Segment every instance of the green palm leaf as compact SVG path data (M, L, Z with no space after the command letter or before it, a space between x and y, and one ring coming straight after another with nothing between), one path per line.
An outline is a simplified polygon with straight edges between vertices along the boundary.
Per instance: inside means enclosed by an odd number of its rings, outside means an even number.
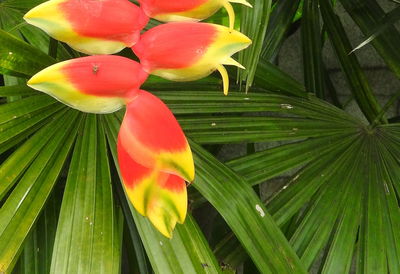
M52 260L51 273L91 273L119 273L120 255L122 235L117 220L114 206L104 130L94 115L89 115L85 118L81 129L83 135L78 136L71 162L58 223ZM82 249L82 242L86 244Z
M390 118L387 112L399 97L395 93L382 109L373 89L350 44L352 32L346 32L341 20L330 1L275 1L273 9L271 1L250 1L254 8L243 7L237 15L242 31L253 39L253 45L239 55L239 61L248 69L239 73L236 85L232 82L229 96L222 96L220 79L214 75L196 82L174 83L151 76L143 87L161 98L173 111L189 139L195 157L196 179L189 189L190 208L186 223L177 226L172 240L165 238L142 216L136 212L126 197L119 178L116 150L117 133L125 110L108 115L83 114L68 108L46 95L34 91L25 85L26 79L38 71L58 61L81 56L67 45L49 38L47 34L24 23L22 17L25 12L43 1L39 0L0 0L0 74L0 159L0 273L231 273L238 270L242 273L394 273L400 272L400 210L399 206L400 180L400 124L392 123L399 117ZM392 25L398 18L397 8L386 14L375 0L351 0L340 2L366 36L374 35L371 44L394 73L399 75L398 32ZM329 38L356 103L365 117L356 117L340 109L342 101L325 65L323 46L325 38ZM282 45L291 32L300 26L305 83L297 81L279 66L279 56L284 54ZM242 146L247 146L247 152L232 160L222 162L218 152ZM210 21L227 22L226 12L221 11ZM258 143L267 144L268 149L257 151ZM128 48L120 54L132 58L132 53ZM241 85L252 88L250 93L241 92ZM152 19L147 28L161 23Z
M397 272L399 265L399 238L397 226L400 216L397 196L400 166L398 157L399 125L385 125L372 128L353 120L353 129L332 134L282 146L231 161L229 165L250 180L252 184L265 181L297 166L307 164L287 181L283 189L267 202L267 208L275 220L282 228L293 226L286 234L304 265L309 268L315 263L322 253L327 252L319 265L323 273L348 273L355 257L359 257L358 271L362 273L370 270L376 273ZM285 161L290 155L295 156L289 161ZM337 110L337 117L342 111ZM274 161L282 164L273 165ZM268 168L264 173L262 167ZM290 222L295 217L295 223ZM332 119L331 124L335 123Z

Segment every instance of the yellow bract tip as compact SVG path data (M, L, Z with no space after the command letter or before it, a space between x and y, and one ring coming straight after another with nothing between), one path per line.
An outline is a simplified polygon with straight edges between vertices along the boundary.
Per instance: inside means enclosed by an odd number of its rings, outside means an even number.
M229 89L229 77L227 72L224 66L222 65L217 65L217 69L220 73L222 77L223 83L223 91L224 95L228 95Z
M229 28L232 29L234 28L235 18L235 14L234 10L232 6L229 2L230 1L224 1L223 5L226 10L228 14L229 20Z
M213 25L218 29L219 35L214 44L220 44L220 46L224 45L223 47L227 46L229 47L227 53L227 54L231 55L234 53L246 48L252 43L251 39L242 33L238 31L222 26L217 25Z
M232 65L238 67L242 69L245 69L245 67L241 64L232 58L230 57L226 59L222 64L227 65Z

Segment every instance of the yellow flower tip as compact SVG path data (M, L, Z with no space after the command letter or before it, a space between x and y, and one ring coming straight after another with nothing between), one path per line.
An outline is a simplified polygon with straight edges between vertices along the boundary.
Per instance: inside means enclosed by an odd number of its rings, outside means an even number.
M148 217L150 221L154 226L161 234L167 238L172 239L173 231L175 227L176 223L176 221L172 224L173 223L168 223L161 219L157 217L153 218L152 216L154 215L149 215Z
M169 239L172 239L172 234L173 236L172 231L169 233L167 233L163 234L162 232L163 236L164 236Z
M27 85L32 88L33 88L34 85L37 84L35 77L30 78L27 82Z
M26 84L32 88L34 88L34 87L49 81L50 80L49 76L50 75L45 72L49 70L44 69L44 70L41 71L37 73L30 78Z
M228 14L229 20L229 28L232 29L234 28L235 18L235 14L234 10L232 6L229 2L230 1L225 1L224 0L223 5L226 10Z
M237 31L235 31L231 36L232 40L236 42L237 43L243 44L244 48L246 48L252 44L252 40L248 37L242 33Z
M30 23L30 20L35 18L39 17L38 12L37 13L38 9L38 8L40 5L39 6L32 9L27 12L23 17L23 19L29 23Z
M173 231L178 221L179 222L184 221L185 217L183 215L183 221L181 215L180 217L177 213L169 207L169 202L162 200L154 200L151 202L147 211L147 216L156 229L163 235L168 238L172 238Z
M51 1L47 1L33 8L26 13L23 17L24 20L28 23L33 25L37 25L34 23L39 20L43 21L44 20L50 16L48 15L55 16L58 12L56 3L61 2L60 0L53 0Z
M221 64L226 65L230 65L235 66L242 69L245 69L245 67L241 64L232 58L230 57L229 57Z
M178 217L180 218L177 219L177 223L182 224L184 223L186 218L186 213L187 213L185 210L185 214Z
M42 91L40 85L47 84L51 83L57 80L63 79L63 77L60 71L60 70L66 62L61 62L56 64L55 64L44 69L40 71L34 75L28 80L27 85L35 89Z
M233 8L230 2L234 3L238 3L242 4L251 8L253 7L250 3L245 0L227 0L223 1L223 6L226 10L228 14L229 20L229 27L230 29L234 29L235 17L235 13Z
M188 161L185 167L187 171L187 178L184 179L189 182L193 182L195 177L195 170L194 163L191 151L189 149L190 157L188 157Z
M31 12L30 11L24 15L23 18L27 23L31 23L29 21L31 18L31 13L30 15Z
M217 65L217 69L220 73L222 77L223 85L223 91L224 95L228 95L229 89L229 77L227 71L223 65Z
M217 39L214 43L214 45L218 45L218 48L222 48L226 49L225 54L229 56L250 46L252 42L252 40L241 32L222 26L216 26L216 28L218 28L219 35Z

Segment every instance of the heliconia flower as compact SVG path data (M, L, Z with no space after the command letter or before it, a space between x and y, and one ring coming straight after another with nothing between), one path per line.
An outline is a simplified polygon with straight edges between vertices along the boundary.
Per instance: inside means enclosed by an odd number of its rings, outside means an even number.
M243 68L238 62L231 58L233 54L249 46L252 42L248 37L241 33L223 26L205 23L181 22L177 22L159 25L153 28L143 34L137 44L131 48L139 58L144 70L149 73L174 81L190 81L199 79L207 76L217 69L221 73L224 85L224 94L228 94L229 84L229 78L226 70L223 65L234 65Z
M138 92L141 85L146 80L148 75L136 61L123 57L111 55L98 55L78 58L58 63L47 68L39 72L30 79L27 84L34 89L41 91L74 108L84 112L95 113L109 113L117 110L124 106L128 97L132 97Z
M187 209L187 196L185 180L191 182L194 178L194 165L191 151L183 132L170 110L161 100L146 91L142 90L128 102L126 112L120 130L118 138L118 159L123 182L127 195L138 212L147 217L162 234L170 238L176 223L184 223Z
M145 13L149 16L164 22L187 21L197 21L205 19L209 17L219 10L221 7L225 7L228 13L230 22L230 28L233 28L235 16L234 11L230 2L239 3L251 7L253 6L245 0L182 0L178 1L164 0L138 0Z
M76 50L88 54L110 54L118 52L126 47L130 47L136 43L140 35L140 32L147 23L149 18L144 14L143 10L134 4L127 0L55 0L51 0L38 5L27 13L24 18L28 23L40 28L56 39L66 43Z

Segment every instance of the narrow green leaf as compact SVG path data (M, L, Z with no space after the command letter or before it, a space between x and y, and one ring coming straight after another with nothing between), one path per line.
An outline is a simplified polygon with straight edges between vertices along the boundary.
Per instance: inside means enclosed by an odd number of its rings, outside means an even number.
M380 5L374 0L346 0L344 1L340 0L341 3L360 28L364 34L368 36L373 31L377 29L386 20L390 21L397 20L399 11L393 10L393 13L386 14ZM395 26L386 26L382 32L371 41L371 43L383 59L390 69L394 72L397 77L400 77L400 53L398 49L398 46L400 42L400 34Z
M318 99L311 95L306 98L300 98L292 97L270 93L251 93L247 94L231 92L227 97L214 92L192 92L188 91L180 92L170 92L154 92L154 94L160 97L171 109L176 114L198 114L252 112L277 112L291 117L298 116L305 118L310 118L319 120L330 121L334 123L347 123L351 126L362 123L358 118L351 116L345 112L326 102ZM124 115L121 111L119 115Z
M309 269L327 243L332 232L339 214L347 204L349 199L353 199L355 195L350 191L359 189L353 187L355 183L360 185L362 180L359 175L359 170L364 168L361 155L354 157L354 152L360 150L362 142L354 142L349 150L348 150L341 155L342 161L331 177L329 181L325 181L324 185L320 187L320 189L316 194L311 206L304 215L302 219L290 241L301 258L302 261ZM328 201L335 201L337 205L333 206ZM327 168L320 172L325 172ZM354 249L351 247L351 251Z
M50 273L51 261L55 239L61 203L61 198L57 191L53 191L53 194L49 198L43 211L41 216L36 225L36 229L38 245L38 249L39 273Z
M58 224L51 266L51 273L119 273L119 264L113 265L120 260L120 243L122 235L115 234L117 227L114 208L110 174L104 132L101 126L97 124L96 115L86 115L84 125L81 129L83 133L77 140L70 166Z
M341 109L343 109L343 106L339 99L338 93L332 81L329 73L327 69L325 64L323 64L323 75L325 86L326 93L327 93L333 104L337 107Z
M362 227L360 235L360 247L362 251L359 262L360 262L358 271L363 271L363 273L388 273L386 256L385 235L381 232L384 231L383 222L383 209L382 198L381 196L384 191L379 173L378 167L375 162L376 150L374 143L374 138L370 137L365 141L367 142L365 152L366 163L365 170L369 172L365 182L363 194L364 205L362 217Z
M57 119L54 119L44 127L38 131L28 140L22 145L1 164L0 169L0 181L2 182L0 185L0 200L2 200L7 193L22 175L25 170L26 170L48 143L57 131L62 130L63 125L57 121L67 113L64 111L53 117Z
M248 257L247 253L243 248L238 240L233 233L230 233L220 241L215 247L214 252L218 259L225 265L233 269L235 269L241 265Z
M202 144L214 144L252 142L260 142L278 140L298 140L306 138L328 136L338 134L352 133L357 130L353 126L328 123L329 122L308 119L290 118L282 118L248 117L212 118L200 118L186 118L178 119L183 128L189 137L195 141Z
M238 175L217 160L198 145L191 141L191 147L194 153L196 168L196 178L193 184L196 188L218 211L229 225L249 254L258 268L263 273L304 273L305 271L296 254L295 254L285 238L251 187Z
M378 164L379 179L377 181L380 186L379 198L381 199L383 210L383 224L385 231L384 236L385 234L386 255L388 264L388 269L390 273L396 273L400 271L400 232L398 228L400 224L400 211L398 198L394 187L400 176L399 162L392 156L394 152L387 149L386 142L376 138L379 158L372 164Z
M370 30L369 36L362 42L351 51L351 53L352 53L360 49L371 42L372 41L389 27L393 25L395 23L400 19L400 7L398 7L391 11L387 14L385 16L371 32Z
M37 95L41 93L39 93L30 88L26 85L16 85L12 86L0 86L0 97L19 96L26 96Z
M32 96L21 99L11 103L0 105L0 125L10 121L17 118L24 116L27 118L29 114L37 110L39 110L56 103L56 101L49 96L45 95L39 96Z
M246 82L246 92L251 87L256 73L258 61L261 53L268 24L270 12L271 12L271 0L266 0L260 1L253 0L249 1L253 6L252 9L246 6L242 6L241 23L241 31L249 37L252 41L251 47L239 53L239 63L243 64L246 70L239 70L238 78L240 83L244 81Z
M258 64L255 76L255 81L256 85L275 92L280 93L298 96L299 97L308 97L304 86L287 74L281 70L275 65L261 58L258 63Z
M347 150L354 151L351 145L357 140L357 136L350 136L344 139L343 142L337 144L335 149L324 155L323 155L316 161L311 162L296 174L293 177L290 181L288 186L271 200L268 205L268 208L278 225L283 225L303 207L305 203L309 201L322 185L327 182L336 174L336 170L342 166L344 161L352 154L348 153L343 153ZM332 163L333 162L337 164L331 166L332 168L327 169L327 163Z
M26 239L24 244L24 248L20 256L19 265L17 264L15 268L20 268L18 269L20 273L24 273L39 274L39 266L38 253L37 248L38 250L38 244L36 231L36 227L34 226L29 234Z
M303 141L279 146L232 160L226 163L230 167L247 179L248 182L253 185L264 182L287 171L298 167L330 153L337 148L337 146L343 143L347 143L348 135L340 134L336 135L318 138L313 138ZM318 146L318 150L314 149Z
M49 198L41 215L31 231L24 244L24 248L20 256L17 264L12 273L21 273L32 274L49 273L50 269L50 264L53 246L54 245L55 233L57 226L57 222L59 211L60 201L58 196L54 194L54 190Z
M355 180L355 182L350 182L349 184L353 189L349 191L352 195L346 198L347 203L340 215L338 219L338 223L333 240L323 267L322 273L328 273L332 274L341 273L349 273L352 263L353 254L355 249L354 246L357 238L358 228L360 223L361 209L361 193L356 190L362 188L360 184L363 180Z
M351 45L345 33L345 31L338 17L334 13L329 0L320 0L320 10L330 39L342 66L342 69L346 75L349 86L361 110L369 121L374 121L375 117L379 114L381 109L376 99L365 75L361 68L356 56L354 54L348 55L351 50ZM386 118L382 118L380 122L385 122Z
M57 120L66 130L56 132L53 137L41 151L19 182L0 210L0 272L10 273L22 248L24 241L39 215L47 199L48 198L66 160L70 149L75 138L77 131L75 127L76 118L76 112L72 112L65 121Z
M10 143L13 143L20 136L26 138L30 135L32 129L37 129L53 118L53 115L61 110L62 110L66 107L60 104L55 104L22 116L16 118L6 123L0 125L0 151L4 150L4 147L8 147Z
M261 55L265 60L272 61L277 55L291 24L298 8L300 0L279 0L275 5L271 13L269 22L265 38L265 42L262 51Z
M40 70L54 63L56 61L46 54L32 46L18 39L4 31L0 29L0 73L8 75L23 77L31 76Z
M302 47L303 55L304 77L305 86L307 91L315 93L320 98L325 98L324 85L323 65L322 60L322 49L320 25L319 5L318 1L310 0L304 0L302 21L301 28Z

